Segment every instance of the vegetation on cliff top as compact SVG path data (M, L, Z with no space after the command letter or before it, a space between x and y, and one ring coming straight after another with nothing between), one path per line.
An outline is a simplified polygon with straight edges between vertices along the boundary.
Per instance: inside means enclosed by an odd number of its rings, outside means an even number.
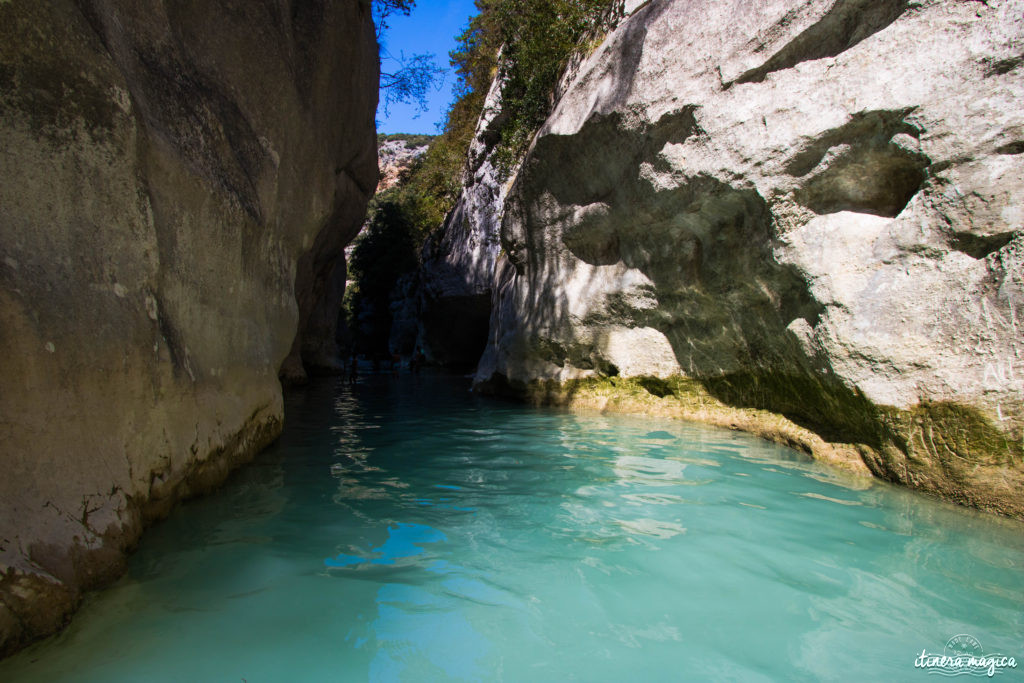
M609 0L477 0L478 13L458 38L457 48L448 55L456 73L455 98L447 113L443 130L420 163L411 170L405 182L426 205L428 216L434 217L427 231L439 227L460 193L470 145L489 90L494 79L499 77L501 84L501 113L489 135L493 140L499 162L507 169L513 165L553 107L557 83L573 55L584 49L588 42L607 21L615 4Z
M498 138L497 159L505 169L510 168L521 155L537 130L550 113L554 105L557 85L571 59L585 49L607 22L616 4L607 0L478 0L481 12L460 39L460 44L469 47L467 51L453 55L475 76L478 69L485 67L500 79L502 115L495 133ZM496 59L495 45L501 47L501 56L495 68L475 53L478 45L485 48L485 58Z
M443 133L424 161L422 174L409 179L414 183L423 178L439 194L438 199L450 209L458 195L471 141L488 92L495 78L501 83L500 97L501 111L488 135L488 144L496 146L496 157L505 170L511 168L554 106L556 86L571 58L583 50L609 18L616 4L610 0L477 0L478 13L458 38L457 48L448 55L457 75L454 101L449 110Z
M436 137L435 135L421 134L397 133L386 134L380 132L377 136L377 143L379 145L385 142L400 141L404 141L407 147L415 148L430 144Z

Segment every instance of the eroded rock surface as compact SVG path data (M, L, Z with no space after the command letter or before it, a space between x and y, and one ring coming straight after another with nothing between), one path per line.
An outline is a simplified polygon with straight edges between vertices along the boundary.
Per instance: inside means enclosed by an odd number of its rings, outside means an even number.
M505 200L511 181L509 175L500 172L492 159L493 146L496 139L491 130L495 118L500 112L498 89L495 84L485 99L484 110L471 143L464 187L459 199L441 227L428 238L422 249L419 269L410 280L400 283L392 309L395 314L390 343L393 352L406 354L421 351L430 363L456 368L474 368L486 345L496 265L501 248L499 235Z
M378 64L369 3L316 0L229 2L135 2L131 0L7 0L0 3L0 351L0 418L3 436L0 457L0 653L60 627L85 590L115 577L147 520L164 514L177 499L218 484L230 469L276 438L283 418L278 370L292 350L285 372L302 375L304 363L333 363L333 327L345 271L337 256L358 228L377 179L374 126Z
M983 3L934 0L723 0L656 0L638 6L584 63L534 142L504 207L501 241L507 257L499 262L488 348L478 370L477 385L524 391L531 382L606 376L682 376L698 380L709 394L728 405L768 409L810 428L830 441L856 444L874 474L978 507L1024 518L1024 475L1021 434L1024 421L1024 121L1024 2L1008 0Z
M429 144L416 145L411 143L407 140L400 138L381 142L378 147L378 164L380 172L380 180L377 187L378 193L396 186L399 182L402 173L411 167L416 160L425 153L428 148Z

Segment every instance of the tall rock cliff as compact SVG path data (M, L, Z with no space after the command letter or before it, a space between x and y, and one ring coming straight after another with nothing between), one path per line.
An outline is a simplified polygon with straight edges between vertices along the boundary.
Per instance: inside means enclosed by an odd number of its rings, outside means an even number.
M374 127L378 65L369 2L313 0L178 2L119 0L6 0L0 3L0 379L0 571L0 652L59 627L84 590L115 577L146 521L165 513L174 501L218 483L229 470L275 438L281 428L282 408L278 371L301 375L304 364L330 364L344 267L340 252L358 228L377 179Z
M814 433L821 448L845 443L876 475L974 506L1024 518L1024 360L1024 11L1022 1L959 2L944 0L654 0L638 5L581 66L533 143L503 208L502 246L487 350L478 369L477 386L524 392L550 385L566 401L583 378L664 378L640 383L657 398L773 412Z
M500 253L500 230L506 196L511 184L496 167L492 154L496 140L493 127L500 112L499 86L496 81L485 99L484 108L469 149L469 161L462 193L440 230L430 236L424 245L414 291L416 330L416 346L430 362L451 367L474 367L486 345L496 264Z

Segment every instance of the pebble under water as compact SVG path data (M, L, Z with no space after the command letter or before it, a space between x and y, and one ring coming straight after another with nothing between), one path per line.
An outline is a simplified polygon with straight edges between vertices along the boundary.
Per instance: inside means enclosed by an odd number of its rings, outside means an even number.
M789 450L743 434L679 422L541 410L471 396L466 380L427 375L364 376L356 386L325 380L286 399L286 428L281 440L212 496L188 502L146 533L124 579L89 599L66 631L0 663L0 681L330 681L925 680L929 675L914 663L923 650L941 654L952 636L968 633L984 650L1024 658L1024 525L944 504L888 485L847 477ZM1024 673L1024 663L1003 671L1013 680Z

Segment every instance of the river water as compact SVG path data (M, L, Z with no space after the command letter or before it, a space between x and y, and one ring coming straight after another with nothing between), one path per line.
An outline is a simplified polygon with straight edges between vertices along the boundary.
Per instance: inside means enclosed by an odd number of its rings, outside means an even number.
M847 478L792 451L743 434L673 421L573 414L475 398L463 379L385 375L363 376L354 388L333 379L288 396L283 438L212 496L186 503L146 534L124 579L89 599L65 632L0 663L0 681L417 681L926 680L929 675L914 662L923 651L941 654L951 637L967 633L985 652L1024 657L1024 526L951 506L886 485ZM1005 671L1011 680L1024 674L1024 663Z

